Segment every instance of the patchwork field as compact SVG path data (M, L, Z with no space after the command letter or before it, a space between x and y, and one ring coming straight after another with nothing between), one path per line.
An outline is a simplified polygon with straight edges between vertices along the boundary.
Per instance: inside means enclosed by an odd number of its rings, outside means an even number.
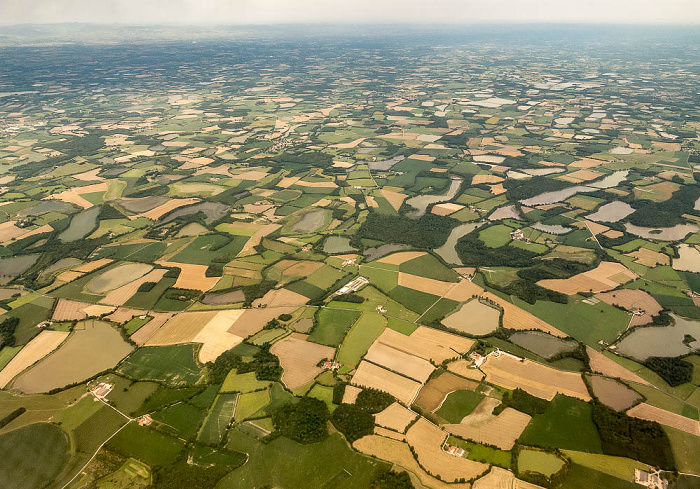
M488 381L510 389L520 388L540 398L551 400L558 394L562 394L589 401L590 397L580 374L571 372L563 372L526 359L521 361L506 354L497 357L493 355L488 358L481 368L484 372Z
M421 383L412 380L373 364L366 361L362 361L353 376L351 382L358 386L374 388L389 393L406 405L410 405L421 387Z
M451 373L447 372L431 380L423 386L415 403L424 411L431 412L438 408L442 403L447 395L451 392L459 390L475 390L479 383L465 379Z
M307 336L296 333L293 334L281 340L274 344L270 351L279 357L280 363L284 370L282 380L287 387L292 390L310 382L323 370L316 365L323 359L332 359L335 353L334 348L313 343L307 341Z
M621 264L612 262L601 262L595 269L579 274L567 279L547 279L538 281L536 285L569 295L573 295L580 292L602 292L613 289L621 285L637 278L636 274L625 267Z
M447 424L443 426L449 432L465 439L475 440L477 442L495 446L503 450L510 450L528 425L532 417L511 408L507 408L497 415L493 415L492 411L500 402L491 398L485 398L476 408L473 412L456 424Z

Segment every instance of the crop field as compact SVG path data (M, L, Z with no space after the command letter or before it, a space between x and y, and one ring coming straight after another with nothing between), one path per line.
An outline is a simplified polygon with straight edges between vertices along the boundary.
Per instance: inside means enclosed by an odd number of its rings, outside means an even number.
M184 446L184 442L176 438L156 431L148 427L144 427L140 426L136 423L132 422L127 425L115 436L106 445L107 448L128 457L132 457L144 462L152 466L157 465L168 465L175 461L175 460Z
M297 333L294 333L274 344L270 351L278 357L284 370L282 377L283 383L290 389L294 389L310 382L323 370L316 365L324 359L332 360L336 350L331 347L320 345L306 340L311 338Z
M153 347L144 347L139 349L130 356L118 367L117 371L125 376L136 379L161 381L173 385L191 385L198 381L201 375L201 369L197 364L195 358L196 347L189 344L180 345Z
M507 408L497 415L492 414L493 408L500 403L493 398L485 398L474 410L471 414L462 419L460 423L443 425L443 428L453 434L465 439L473 440L479 443L495 446L503 450L510 450L531 421L531 417L512 408Z
M220 394L217 398L205 420L198 436L198 440L204 443L211 444L218 444L222 439L232 421L237 408L237 404L239 399L239 394L233 393L231 394Z
M477 300L471 300L461 306L458 310L441 321L446 326L455 330L477 336L488 334L497 329L499 325L500 311Z
M652 296L642 290L626 289L621 289L614 291L596 295L597 298L608 304L624 307L627 311L632 311L636 310L643 313L632 316L630 327L647 324L652 322L652 316L658 315L663 308Z
M448 359L454 358L468 351L474 343L473 340L427 327L420 326L408 336L391 329L386 329L376 341L386 345L436 363L440 363Z
M362 357L367 351L372 344L381 334L387 326L388 321L382 315L365 312L355 323L348 332L338 350L336 360L345 366L353 368L358 365Z
M537 284L546 288L569 295L573 295L579 292L602 292L616 288L620 285L638 278L634 273L619 263L611 262L601 262L598 267L590 271L582 273L566 279L547 279L538 281Z
M599 435L591 417L592 407L588 404L573 398L559 395L552 400L543 414L535 416L530 424L522 435L521 442L532 445L597 453L601 453L601 444Z
M389 393L405 404L410 405L421 387L421 383L412 380L373 364L366 361L362 361L352 377L351 383L360 386L374 388Z
M443 402L449 393L459 390L476 390L478 383L470 380L464 379L446 371L436 378L432 379L422 388L418 397L415 402L423 411L431 412L438 408Z
M546 359L549 359L559 354L573 351L578 347L578 343L572 340L566 340L538 331L531 331L527 332L516 332L510 335L508 341L528 350Z
M237 401L234 417L235 421L239 422L247 419L265 407L270 401L270 390L263 390L244 394L240 394Z
M329 346L338 346L342 341L346 333L359 318L360 312L325 308L320 310L317 316L317 323L309 337L309 341Z
M115 366L122 359L132 351L132 347L123 340L119 332L106 322L91 320L80 324L61 346L52 354L18 377L12 387L26 393L36 393L47 392L55 388L83 381L102 371Z
M446 482L455 482L463 478L468 479L474 478L482 474L488 469L488 465L462 458L455 457L441 450L442 445L448 434L422 417L407 431L406 436L407 443L413 448L420 464L426 468L430 473L438 475Z
M363 360L368 361L403 375L424 384L434 369L434 366L428 361L397 349L380 342L375 342L369 349Z
M205 416L205 411L186 403L177 403L153 414L152 417L156 423L157 429L166 433L174 435L182 439L187 440L196 434Z
M626 412L630 416L656 422L660 424L674 428L696 436L700 436L700 424L697 419L693 419L661 409L646 403L641 403Z
M102 294L113 290L123 286L143 276L152 270L152 266L140 263L129 263L114 267L94 277L86 286L87 291L94 294Z
M33 339L9 361L5 367L0 372L0 386L4 387L15 377L27 368L43 358L61 345L68 336L68 332L48 331L43 331Z
M593 375L590 380L594 395L604 404L611 408L621 411L626 410L642 398L638 393L621 383L615 380Z
M543 451L535 450L520 450L517 463L519 472L535 472L543 475L549 477L558 472L564 467L564 460L552 454Z
M68 461L70 445L67 435L57 426L46 423L42 423L25 427L0 436L0 486L5 487L40 488L53 481ZM37 460L41 460L41 465L36 465Z
M648 470L648 466L640 462L628 458L568 450L563 450L564 454L570 458L573 463L625 480L633 480L635 469Z
M482 394L469 390L458 390L447 395L439 409L435 410L435 414L448 423L460 423L464 417L472 413L484 398Z
M417 414L414 412L404 407L398 403L394 402L384 410L374 415L376 425L384 427L402 433L404 433L408 425L416 418Z

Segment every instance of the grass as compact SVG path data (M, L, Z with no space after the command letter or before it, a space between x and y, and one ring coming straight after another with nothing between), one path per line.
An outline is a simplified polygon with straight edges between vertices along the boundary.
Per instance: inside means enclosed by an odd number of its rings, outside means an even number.
M270 401L270 394L268 390L263 390L244 394L240 394L234 418L238 422L242 421L250 417L265 407Z
M421 318L421 323L427 324L444 319L447 316L457 309L460 304L459 302L449 299L443 297L430 308Z
M520 437L521 443L537 446L565 449L598 453L602 451L600 438L597 429L592 420L592 405L579 400L561 395L557 395L551 402L543 414L535 416Z
M248 463L228 475L216 486L220 489L247 489L253 487L283 487L287 489L329 488L340 489L362 489L367 488L380 471L387 469L389 465L380 461L371 459L354 452L338 434L331 435L322 442L306 445L299 444L284 437L278 438L266 444L261 443L248 434L236 429L229 438L227 448L249 454Z
M679 472L691 473L700 476L700 457L697 456L700 452L700 437L695 436L668 426L662 426L670 440L673 454L676 466Z
M110 258L114 260L127 260L148 263L153 263L160 257L167 247L166 243L160 242L152 242L148 243L129 244L114 246L110 246L99 249L93 258L95 259L104 258Z
M263 410L264 414L270 415L278 408L287 404L296 404L299 400L284 388L280 382L274 382L269 390L270 398L270 402Z
M60 411L51 421L61 426L65 431L74 431L78 426L84 422L103 407L102 403L98 401L97 402L93 396L86 396L75 404L64 410Z
M405 335L409 335L413 333L419 326L414 323L400 320L389 317L388 320L388 327L393 330L397 331Z
M162 278L149 292L137 292L124 304L126 307L130 307L149 310L153 308L158 301L161 295L169 288L173 286L176 282L176 278Z
M150 316L148 316L142 319L139 317L135 317L128 321L123 326L127 334L131 335L147 323L152 319Z
M4 346L0 351L0 370L2 370L22 348L22 346L10 347Z
M193 463L200 466L207 467L215 466L220 467L225 467L231 470L236 468L244 464L247 458L245 454L229 450L221 449L217 449L207 446L199 444L195 444L190 453Z
M99 380L111 383L115 386L107 397L110 402L114 403L115 407L121 411L127 413L134 413L143 404L146 399L154 394L159 388L158 384L151 382L133 382L120 376L110 375Z
M410 321L416 320L419 316L414 312L409 310L404 306L385 295L372 285L363 288L357 294L365 298L364 302L358 304L338 301L333 301L329 303L327 307L331 308L350 309L375 312L378 306L382 306L386 311L387 316L393 317Z
M189 344L155 347L142 347L129 357L119 366L118 371L124 375L135 379L160 381L175 385L192 385L201 377L201 370L195 360L197 346Z
M73 435L76 451L91 456L98 448L104 442L126 423L126 419L110 407L104 406L85 421L73 431Z
M356 367L373 342L379 337L386 327L388 322L382 315L365 312L355 323L345 337L338 351L337 357L337 361L348 367Z
M343 340L346 333L360 316L361 312L326 308L322 308L318 313L316 319L317 323L308 339L310 341L321 344L331 346L338 346Z
M202 391L200 387L194 387L174 389L162 386L159 386L157 390L150 395L134 413L143 414L159 410L166 406L187 400L188 400Z
M182 439L187 440L196 434L205 417L205 411L186 403L179 403L170 406L161 411L157 412L152 415L153 419L161 423L156 427L162 431L177 436Z
M435 412L438 416L450 423L460 423L463 418L471 413L475 409L485 396L477 392L466 390L459 390L448 394L441 407Z
M640 462L628 458L582 452L569 450L563 452L571 459L573 463L619 478L627 480L633 479L635 468L642 469L646 469L646 465Z
M369 279L370 283L375 286L381 291L385 293L388 293L398 286L398 274L396 270L385 269L377 267L374 263L367 265L360 265L360 274Z
M185 445L183 441L156 431L148 427L143 427L132 421L107 443L106 447L127 457L133 457L151 466L172 464L177 458Z
M271 383L271 381L260 381L256 379L256 372L251 372L243 374L237 374L235 370L232 370L227 376L222 385L220 391L223 392L238 392L245 393L267 388Z
M325 265L320 268L307 277L306 281L312 285L322 289L328 289L345 274L342 272L328 265Z
M70 444L67 436L61 429L54 425L46 423L39 423L22 428L0 436L0 487L13 487L31 489L39 489L54 480L69 459L69 452Z
M426 254L405 262L400 265L400 271L406 273L448 282L457 282L458 276L452 269L448 268L441 262L431 254Z
M417 313L422 314L428 310L440 297L401 286L398 286L389 293L389 296L409 309Z
M313 397L322 401L326 403L332 413L337 406L333 404L333 387L324 386L319 384L315 384L312 388L307 395L310 397Z
M215 258L219 258L225 256L235 257L243 247L248 238L244 236L236 236L230 237L214 234L197 237L187 246L173 257L171 261L194 264L209 265Z
M458 446L464 449L468 459L484 463L491 464L507 469L511 469L511 452L502 450L472 442L466 441L456 437L450 436L446 443Z
M595 349L600 350L599 339L611 343L616 339L619 334L627 328L630 319L627 313L613 306L600 302L594 306L582 302L580 297L576 296L569 299L568 304L562 304L546 301L537 301L534 306L517 299L513 299L515 304L552 325L567 334Z
M550 478L555 473L559 472L564 465L564 461L560 458L552 454L543 451L535 450L520 450L518 457L518 472L536 472Z
M514 230L507 226L498 223L497 225L491 226L479 232L479 239L491 248L498 248L506 245L511 241L510 232Z
M227 430L235 412L239 394L220 394L217 398L198 436L198 440L210 444L218 444L222 439Z
M640 486L630 481L623 480L601 472L573 463L567 473L562 486L568 489L639 489Z

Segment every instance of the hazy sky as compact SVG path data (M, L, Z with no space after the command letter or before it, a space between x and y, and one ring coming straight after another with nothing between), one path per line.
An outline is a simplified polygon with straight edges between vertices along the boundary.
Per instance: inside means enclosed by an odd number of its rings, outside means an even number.
M581 23L659 23L700 24L700 0L0 0L0 24L83 22L96 23L143 24L164 23L193 24L257 24L302 23L484 23L518 22L529 23L552 22Z

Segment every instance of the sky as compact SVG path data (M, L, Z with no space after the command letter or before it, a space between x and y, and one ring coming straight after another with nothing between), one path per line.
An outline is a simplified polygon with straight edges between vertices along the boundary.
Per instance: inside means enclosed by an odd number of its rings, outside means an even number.
M700 0L0 0L0 24L36 24L73 22L107 24L243 24L364 24L405 24L584 23L624 24L700 24Z

